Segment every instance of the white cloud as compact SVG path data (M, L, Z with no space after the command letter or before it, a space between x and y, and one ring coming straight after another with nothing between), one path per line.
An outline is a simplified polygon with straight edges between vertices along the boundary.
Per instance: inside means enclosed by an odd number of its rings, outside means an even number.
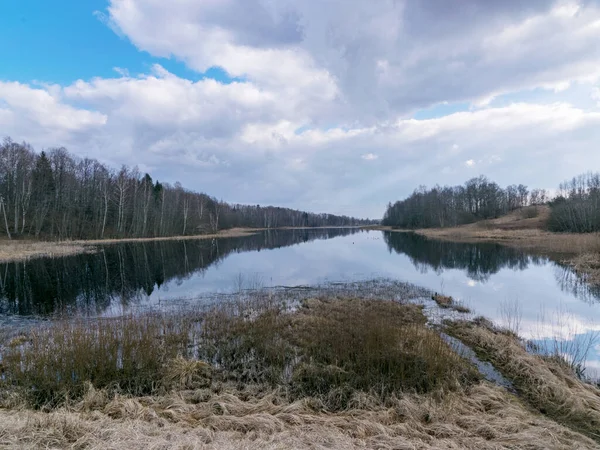
M378 155L372 153L362 154L361 158L367 161L377 160L378 159Z
M474 167L476 163L474 163L476 162L472 159L465 161L465 165L469 167Z
M598 75L600 9L590 3L583 9L574 4L543 2L507 2L503 7L482 1L472 7L455 6L453 11L439 1L427 2L383 0L374 7L359 0L297 1L230 0L221 2L210 0L181 0L173 4L151 0L111 0L109 11L111 23L141 49L159 56L173 56L184 61L194 69L202 71L212 66L221 66L232 75L243 76L263 86L274 86L317 98L337 99L337 115L363 118L424 107L440 101L474 100L484 104L502 93L543 86L552 89L565 89L573 81L594 79Z
M56 95L57 90L52 87L35 89L16 82L0 82L0 98L13 112L18 114L24 119L28 119L44 127L68 131L76 131L91 127L104 125L107 119L105 115L83 109L78 109L61 102L60 95Z

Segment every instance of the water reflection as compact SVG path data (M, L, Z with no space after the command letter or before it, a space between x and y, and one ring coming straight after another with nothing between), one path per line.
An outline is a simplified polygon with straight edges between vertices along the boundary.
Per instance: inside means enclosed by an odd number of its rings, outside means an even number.
M160 241L101 246L99 253L57 258L45 258L21 262L0 264L0 313L12 315L47 315L55 313L101 313L116 301L126 304L144 298L169 281L181 282L203 271L235 252L260 251L264 249L274 249L321 239L327 239L357 233L358 229L305 229L301 230L267 231L246 237L206 240Z
M433 240L414 233L385 232L383 237L390 250L400 254L406 254L416 267L422 266L433 269L438 272L443 269L456 269L465 270L470 278L477 281L484 282L488 280L491 275L498 273L501 269L506 268L517 270L525 270L530 263L539 264L546 263L547 259L530 255L521 250L491 243L484 243L476 244Z
M527 270L530 265L539 266L551 262L549 258L531 254L526 251L493 243L472 243L450 242L430 239L414 233L390 232L385 232L383 236L390 252L406 255L417 269L421 271L434 270L438 275L447 269L456 269L465 271L472 280L485 283L495 274L504 269L509 269L521 271ZM597 301L600 297L600 288L590 286L568 267L558 261L553 261L555 265L555 276L557 283L563 291L587 302Z
M539 312L532 305L543 302L549 305L565 301L573 305L582 301L596 304L600 298L600 289L591 288L569 269L547 258L535 256L523 251L495 244L472 244L435 241L412 233L365 232L355 229L307 229L271 231L245 237L210 240L164 241L100 246L99 253L52 259L35 259L27 262L0 264L0 315L49 315L55 313L103 314L145 301L144 305L232 288L236 274L249 275L255 273L268 285L287 284L313 284L322 281L353 281L383 276L413 283L434 290L445 289L456 298L478 304L478 310L492 318L499 304L507 299L525 299L532 310L527 313L533 316ZM282 248L267 254L261 250Z

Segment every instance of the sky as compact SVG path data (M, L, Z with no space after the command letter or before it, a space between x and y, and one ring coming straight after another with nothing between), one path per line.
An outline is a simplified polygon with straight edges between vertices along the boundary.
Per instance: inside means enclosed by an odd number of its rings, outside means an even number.
M206 193L232 203L269 204L319 212L381 218L388 202L408 196L418 185L457 184L482 174L504 186L513 183L548 189L577 174L600 168L600 0L573 1L401 0L58 0L0 0L0 136L31 143L37 151L62 146L77 156L95 158L117 169L123 164L136 166L156 179Z

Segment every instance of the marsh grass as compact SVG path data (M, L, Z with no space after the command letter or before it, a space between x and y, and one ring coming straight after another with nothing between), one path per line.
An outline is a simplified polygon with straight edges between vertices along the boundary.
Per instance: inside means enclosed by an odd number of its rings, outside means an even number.
M600 388L579 379L572 366L560 354L542 355L528 352L522 341L512 331L497 329L490 323L482 320L471 322L460 321L449 324L448 332L474 349L481 358L490 362L507 378L511 380L521 397L537 410L560 423L565 425L594 439L600 443Z
M202 310L163 314L153 313L114 319L84 320L57 323L30 333L25 340L3 350L4 392L20 392L30 406L50 408L82 398L89 384L109 392L136 396L157 394L171 389L196 388L222 383L233 383L239 386L260 386L264 389L281 389L291 399L311 397L320 400L328 410L345 410L356 392L363 392L381 399L406 392L421 393L455 390L478 379L477 371L451 350L435 331L428 329L420 307L391 301L377 301L348 298L307 298L294 307L288 307L268 297L228 302Z
M169 362L179 356L191 357L190 345L196 333L197 318L186 315L171 315L148 314L140 316L128 316L116 319L106 319L61 321L42 328L30 331L27 336L19 336L16 344L13 339L3 350L2 359L4 373L1 383L10 388L16 388L34 407L52 407L63 402L82 397L87 382L98 388L135 395L151 394L155 390Z

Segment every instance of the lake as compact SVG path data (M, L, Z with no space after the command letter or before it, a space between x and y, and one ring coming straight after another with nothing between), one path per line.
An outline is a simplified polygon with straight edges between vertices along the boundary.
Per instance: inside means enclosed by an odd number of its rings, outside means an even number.
M497 244L471 244L434 241L414 234L348 229L304 229L300 230L270 230L246 237L206 240L157 241L99 246L96 253L57 258L44 258L21 262L0 264L0 326L18 318L76 314L97 315L116 315L138 307L163 305L209 293L228 292L244 287L298 286L336 282L369 280L380 277L410 282L453 297L472 309L475 315L482 315L498 323L516 322L520 334L538 342L561 341L560 346L589 339L600 330L600 291L586 285L569 269L551 260ZM596 345L588 356L587 371L593 373L600 370L600 346Z

